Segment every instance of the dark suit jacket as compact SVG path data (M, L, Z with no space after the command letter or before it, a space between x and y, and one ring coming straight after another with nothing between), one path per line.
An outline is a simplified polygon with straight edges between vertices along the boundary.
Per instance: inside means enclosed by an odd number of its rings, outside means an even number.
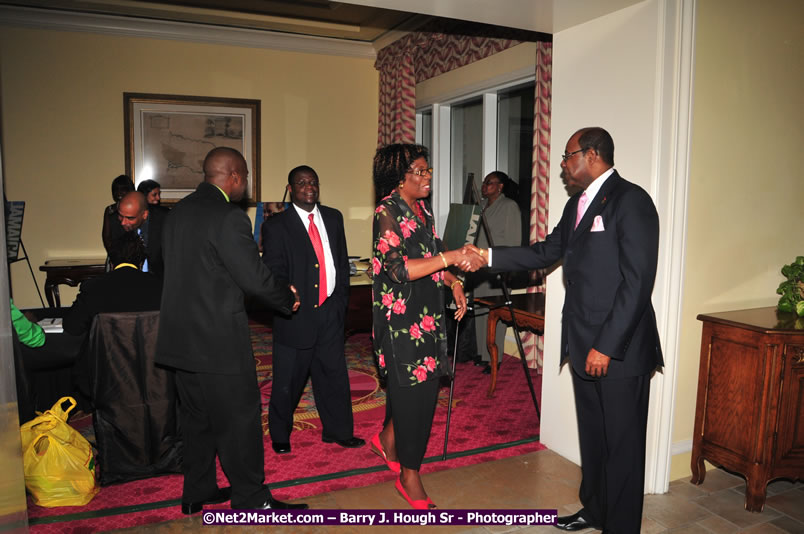
M98 313L117 312L134 312L159 310L161 298L162 286L161 280L156 276L144 273L132 267L122 267L101 276L84 281L81 285L79 294L63 319L63 327L66 332L73 335L80 335L89 331L93 319Z
M494 247L492 255L494 270L516 270L545 268L562 259L566 290L562 321L562 362L569 357L574 370L582 377L586 377L585 363L588 352L592 347L611 358L606 379L642 375L650 372L663 363L651 297L657 266L659 238L659 221L655 207L650 197L642 188L621 178L615 171L606 181L591 203L577 228L573 231L580 192L569 199L558 224L545 241L526 247ZM601 216L605 231L590 232L595 216Z
M221 191L210 183L202 182L195 191L177 204L168 215L163 232L165 268L156 361L161 364L193 372L225 374L238 374L254 366L253 355L244 300L245 294L261 299L269 306L288 314L295 300L287 285L281 283L261 261L251 230L250 220L242 209L226 201Z
M313 347L317 338L317 330L310 326L315 324L312 318L318 299L318 288L319 274L318 261L307 231L295 208L290 208L264 221L261 230L263 249L263 261L274 273L282 283L294 285L299 293L301 305L299 310L291 315L275 315L273 325L274 336L279 343L299 349ZM335 289L325 305L336 308L338 320L343 324L348 303L349 287L349 269L347 248L342 214L336 209L318 205L325 226L336 271Z
M147 222L147 240L146 251L148 262L149 272L161 277L163 275L164 267L162 244L162 235L166 217L170 211L160 206L150 206Z

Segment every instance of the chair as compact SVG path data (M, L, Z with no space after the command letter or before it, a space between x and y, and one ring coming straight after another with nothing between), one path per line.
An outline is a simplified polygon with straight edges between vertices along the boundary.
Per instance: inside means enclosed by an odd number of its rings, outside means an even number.
M128 313L104 313L96 315L91 328L87 353L86 370L94 408L93 417L98 451L99 477L101 486L165 474L181 472L182 446L179 428L175 384L173 371L155 365L154 360L159 318L159 311Z

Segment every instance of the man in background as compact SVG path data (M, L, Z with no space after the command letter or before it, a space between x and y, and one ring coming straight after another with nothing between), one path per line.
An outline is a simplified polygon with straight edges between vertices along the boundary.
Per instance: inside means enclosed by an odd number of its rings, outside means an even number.
M482 223L478 231L477 244L478 248L487 248L489 244L488 234L490 235L494 246L520 246L522 237L521 216L517 203L503 194L504 185L510 178L502 171L493 171L484 178L481 188L482 199L481 204L487 225ZM473 297L495 296L503 294L498 275L485 268L467 277L467 281ZM488 313L483 309L483 315L475 315L475 334L480 362L485 363L483 373L490 374L490 355L486 344ZM495 339L501 364L504 349L506 327L498 322Z
M164 267L162 249L162 232L167 211L158 209L150 209L145 197L141 192L133 191L123 196L118 205L118 215L121 225L126 232L135 232L143 242L146 253L146 260L142 267L142 271L151 273L162 278Z
M251 231L251 223L244 211L234 204L243 198L248 185L248 171L245 158L235 149L219 147L208 152L203 164L204 180L195 191L177 204L170 213L164 230L165 280L160 317L156 362L176 369L184 452L183 462L184 480L181 506L184 514L200 512L204 505L221 503L231 499L231 507L238 509L305 509L307 504L289 504L274 499L264 481L264 451L261 418L261 401L244 300L246 295L258 298L270 307L287 314L299 306L294 289L280 282L261 261ZM232 487L219 489L216 482L216 456Z
M293 415L307 381L311 377L316 407L322 422L322 441L350 448L364 446L365 440L354 437L350 390L344 351L344 330L349 291L349 266L342 213L337 210L319 204L319 177L309 166L299 166L289 172L287 189L292 199L292 207L267 219L262 225L263 261L282 283L288 283L298 288L302 306L293 314L275 314L273 322L273 377L269 411L269 427L274 451L278 454L291 452L290 437L293 425Z

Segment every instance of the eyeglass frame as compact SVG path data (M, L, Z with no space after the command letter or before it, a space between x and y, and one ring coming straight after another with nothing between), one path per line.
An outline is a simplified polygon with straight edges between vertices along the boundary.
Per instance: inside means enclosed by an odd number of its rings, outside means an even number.
M574 155L578 153L584 152L590 148L581 148L581 149L574 151L570 153L565 153L561 155L563 161L566 162Z
M310 186L319 187L320 183L318 179L310 180L304 179L306 180L300 180L298 181L294 180L291 182L293 186L300 187L305 187Z
M433 173L433 167L427 167L429 168L419 169L408 169L405 174L413 174L418 176L422 176L426 173L431 175L432 177Z

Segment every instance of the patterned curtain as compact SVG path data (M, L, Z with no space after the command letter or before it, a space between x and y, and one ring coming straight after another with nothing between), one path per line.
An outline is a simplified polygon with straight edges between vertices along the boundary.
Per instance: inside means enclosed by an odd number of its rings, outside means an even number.
M549 230L547 225L548 213L548 199L552 83L552 43L537 42L534 109L534 124L530 228L529 243L533 243L545 240ZM523 333L523 344L529 368L541 370L543 365L543 336L529 333ZM528 287L528 293L545 292L544 273L539 271L532 274L539 284Z
M521 43L519 40L425 32L414 32L378 51L375 67L380 73L379 119L378 124L378 146L394 143L415 143L415 87L417 83L479 60Z

